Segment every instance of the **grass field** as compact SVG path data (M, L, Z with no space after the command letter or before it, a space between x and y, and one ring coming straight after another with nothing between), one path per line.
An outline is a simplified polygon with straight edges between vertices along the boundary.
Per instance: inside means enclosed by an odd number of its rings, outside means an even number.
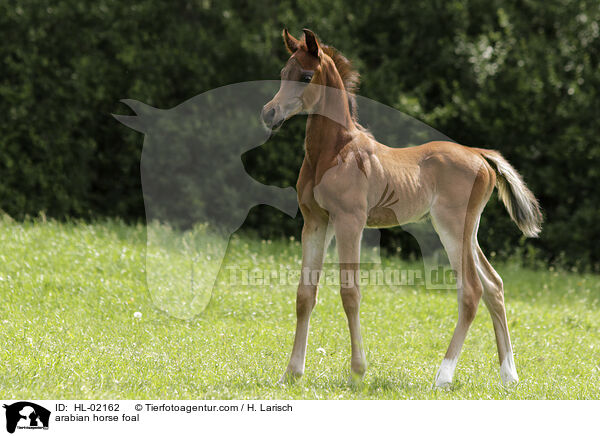
M15 223L7 219L0 220L0 360L0 397L42 399L159 399L285 399L600 399L600 277L549 270L530 271L511 264L496 265L504 280L509 323L521 383L507 390L500 383L493 329L486 307L481 305L460 358L453 386L447 390L432 390L433 378L448 344L456 319L456 296L454 291L433 291L407 286L394 289L378 286L364 287L361 311L364 339L369 368L362 384L349 385L349 336L337 286L321 287L319 301L312 318L305 377L293 386L280 386L276 382L287 364L295 323L295 285L228 286L224 274L205 312L190 320L178 320L155 307L145 284L145 229L111 221L96 224L44 222ZM234 237L226 260L247 268L299 268L300 247L297 241L253 241ZM384 260L386 266L407 267L397 258Z

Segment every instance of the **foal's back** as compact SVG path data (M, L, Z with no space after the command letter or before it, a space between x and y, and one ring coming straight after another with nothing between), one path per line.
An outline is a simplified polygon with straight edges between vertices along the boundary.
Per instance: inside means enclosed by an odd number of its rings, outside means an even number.
M367 183L352 183L348 185L354 199L366 196L367 220L367 227L390 227L420 220L427 215L435 201L442 202L447 198L457 207L466 208L469 198L469 194L476 184L494 185L495 181L493 170L477 149L467 147L448 141L434 141L417 146L402 148L392 148L378 142L371 138L359 133L356 140L348 144L346 149L341 151L342 159L338 168L332 168L323 180L326 184L330 180L343 180L359 170Z

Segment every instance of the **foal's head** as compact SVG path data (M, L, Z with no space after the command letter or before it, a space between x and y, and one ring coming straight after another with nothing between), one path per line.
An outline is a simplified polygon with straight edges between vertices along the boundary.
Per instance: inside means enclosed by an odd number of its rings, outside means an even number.
M353 93L358 83L358 74L352 69L349 61L332 47L328 47L320 44L315 34L308 29L304 29L304 39L298 40L292 36L284 28L283 37L287 49L291 55L289 59L281 71L281 84L279 90L272 100L263 107L262 120L268 128L276 130L282 125L284 121L301 112L311 113L315 107L322 99L326 91L327 87L349 92L349 107L354 116L354 98Z

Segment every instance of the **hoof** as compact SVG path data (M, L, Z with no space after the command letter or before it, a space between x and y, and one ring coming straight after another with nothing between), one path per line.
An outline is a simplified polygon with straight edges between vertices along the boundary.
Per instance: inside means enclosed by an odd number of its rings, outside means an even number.
M303 373L299 372L294 372L287 370L286 371L281 377L278 382L280 384L284 385L288 384L292 384L299 380L302 377Z
M508 386L513 386L518 384L519 380L514 361L513 353L509 353L506 357L502 363L500 367L500 376L502 380L503 385Z
M447 359L445 358L442 363L436 375L434 384L435 388L447 388L451 386L456 365L458 359Z
M446 389L448 388L452 385L453 375L444 369L445 368L440 368L440 369L436 375L434 384L434 388L439 389Z
M447 389L451 387L452 383L452 379L443 378L438 375L435 380L434 387L436 389Z
M355 376L362 378L364 375L366 371L367 367L366 360L363 353L363 356L360 358L355 358L351 359L351 373Z
M359 373L352 371L348 379L348 383L351 385L357 385L361 383L364 377L364 371L361 373Z
M447 390L451 388L452 384L452 382L446 381L442 381L436 380L435 384L434 385L434 389L439 390Z
M501 369L500 375L502 380L502 384L506 387L512 387L518 384L519 380L518 376L516 372L512 373L504 373Z

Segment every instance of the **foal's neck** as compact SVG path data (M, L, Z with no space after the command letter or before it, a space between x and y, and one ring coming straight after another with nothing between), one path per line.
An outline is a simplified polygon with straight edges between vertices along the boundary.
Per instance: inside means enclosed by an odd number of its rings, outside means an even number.
M311 166L315 167L321 158L333 158L350 139L356 127L350 111L347 94L342 80L332 60L328 58L322 67L325 80L324 88L321 99L316 105L315 109L308 117L306 128L305 147L306 155Z

